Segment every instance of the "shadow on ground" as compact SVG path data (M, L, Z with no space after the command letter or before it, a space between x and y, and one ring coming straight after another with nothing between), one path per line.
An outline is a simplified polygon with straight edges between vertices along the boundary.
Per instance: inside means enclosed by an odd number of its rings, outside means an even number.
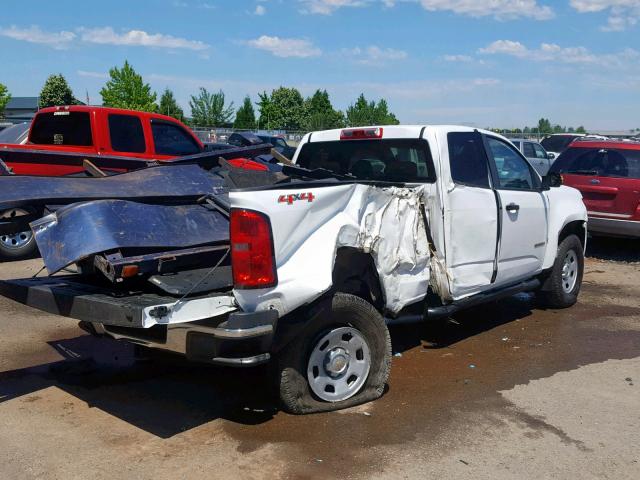
M605 237L589 237L587 244L587 248L586 257L595 258L601 260L631 262L640 262L640 239Z
M148 360L135 358L132 346L122 342L83 335L78 337L49 342L65 359L57 362L0 373L0 403L55 386L87 403L161 438L168 438L219 418L245 425L255 425L270 421L279 410L270 386L268 368L232 369L190 363L179 357L161 355ZM508 299L501 305L490 305L484 317L491 320L479 322L476 314L469 317L458 315L454 321L431 326L417 325L393 327L391 331L395 352L402 352L421 344L426 348L444 347L498 326L530 315L528 298L522 296Z

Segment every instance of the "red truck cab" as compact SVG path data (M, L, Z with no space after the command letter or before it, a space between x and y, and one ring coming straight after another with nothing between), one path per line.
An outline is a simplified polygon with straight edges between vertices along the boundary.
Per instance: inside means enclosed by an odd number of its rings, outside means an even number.
M41 109L35 116L25 145L0 145L0 155L3 147L28 151L38 151L126 157L160 161L203 152L205 147L189 128L176 119L160 114L96 106L60 106ZM33 161L21 162L6 162L15 174L57 176L70 175L82 172L82 168L77 163L60 158L50 161L39 160L35 155Z

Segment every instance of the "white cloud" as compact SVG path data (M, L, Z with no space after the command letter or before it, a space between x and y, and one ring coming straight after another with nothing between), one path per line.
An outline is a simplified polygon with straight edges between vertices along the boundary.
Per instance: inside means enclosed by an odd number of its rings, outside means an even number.
M345 7L361 7L371 3L370 0L299 0L303 6L302 11L305 13L327 15L331 14L337 9Z
M266 51L278 57L292 57L303 58L319 56L323 53L319 48L315 47L311 41L305 39L291 38L282 38L275 36L262 35L259 38L247 41L246 44L254 48Z
M258 16L262 16L266 14L266 8L262 5L257 5L253 13Z
M163 34L150 34L141 30L131 30L120 33L116 32L112 27L103 27L101 28L82 28L78 29L84 42L107 45L139 46L148 47L157 47L175 49L187 49L197 51L207 50L210 46L203 42L199 41L195 41Z
M474 59L471 56L467 55L445 55L444 54L443 59L448 62L467 63L471 63Z
M27 28L21 28L13 25L7 28L0 28L0 35L17 40L46 45L55 49L66 49L76 37L75 33L69 31L51 32L47 32L40 29L40 27L33 25Z
M109 74L105 72L100 72L81 70L77 70L77 75L82 77L89 78L103 79L107 79L109 78Z
M640 21L640 0L571 0L570 4L574 9L580 13L590 13L608 11L609 15L606 25L600 28L605 31L622 31L634 26Z
M562 47L556 44L542 43L539 48L531 49L519 42L508 40L498 40L483 48L479 49L478 53L486 55L502 54L524 59L542 62L552 62L566 64L604 66L616 66L620 67L636 65L640 59L640 52L633 49L626 49L620 52L605 54L596 54L584 47Z
M349 49L343 49L342 54L353 58L358 63L365 65L378 66L382 66L387 63L406 59L408 56L407 52L391 48L381 48L375 45L364 48L356 47Z
M375 4L381 4L387 8L391 8L401 1L419 3L426 11L448 11L458 14L479 17L491 16L501 20L508 20L518 18L532 18L538 20L546 20L556 16L550 6L538 4L538 0L492 0L488 1L472 0L299 0L303 6L303 12L308 13L330 15L339 8L348 7L360 7Z
M539 20L547 20L554 17L554 11L548 6L538 4L537 0L493 0L489 1L467 0L419 0L422 7L429 11L450 11L459 14L477 17L493 16L498 19L505 20L524 17Z

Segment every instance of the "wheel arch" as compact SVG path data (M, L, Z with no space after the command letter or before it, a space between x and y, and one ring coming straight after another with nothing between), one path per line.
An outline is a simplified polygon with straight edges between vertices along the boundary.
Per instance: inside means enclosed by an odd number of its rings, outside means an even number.
M562 229L559 234L557 244L560 245L564 239L573 234L577 236L581 243L584 251L586 247L586 237L587 231L586 226L586 222L580 220L568 222Z
M382 312L386 303L384 290L373 257L369 254L353 247L341 247L337 250L332 273L332 290L357 296L372 304L379 312Z

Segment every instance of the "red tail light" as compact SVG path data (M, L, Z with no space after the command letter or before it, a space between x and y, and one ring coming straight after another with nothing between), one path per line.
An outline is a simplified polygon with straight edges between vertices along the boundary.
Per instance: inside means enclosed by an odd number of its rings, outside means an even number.
M269 219L261 213L249 210L239 209L232 209L230 215L230 226L231 258L234 287L241 289L268 288L277 285L277 278L271 229Z
M340 140L350 140L373 139L381 139L383 134L383 128L379 127L377 128L360 128L346 129L342 130L340 136Z

